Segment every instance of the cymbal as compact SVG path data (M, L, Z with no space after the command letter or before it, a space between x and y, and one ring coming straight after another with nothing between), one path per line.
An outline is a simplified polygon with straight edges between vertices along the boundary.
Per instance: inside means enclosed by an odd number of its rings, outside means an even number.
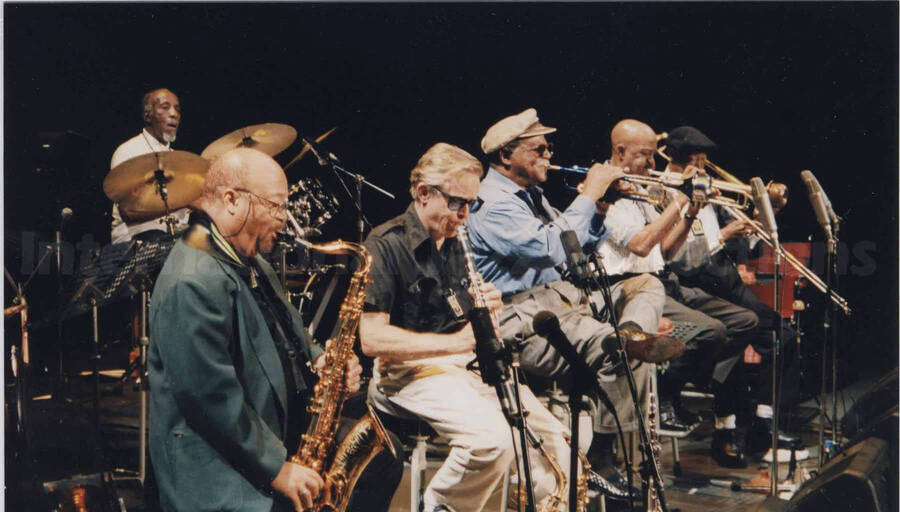
M308 143L304 143L301 152L288 163L284 168L285 170L299 160L303 158L306 154L310 152L311 147ZM337 125L319 136L315 139L315 143L320 143L336 130Z
M214 141L203 150L201 156L211 161L228 151L240 147L248 147L258 150L271 156L275 156L291 145L297 139L297 130L288 125L276 123L266 123L240 128Z
M159 217L165 214L165 206L160 195L155 175L156 170L162 170L166 186L169 211L173 211L188 205L200 196L210 162L198 155L184 151L168 151L142 155L128 160L113 168L106 177L103 184L104 192L111 200L119 203L120 212L131 220L145 220Z

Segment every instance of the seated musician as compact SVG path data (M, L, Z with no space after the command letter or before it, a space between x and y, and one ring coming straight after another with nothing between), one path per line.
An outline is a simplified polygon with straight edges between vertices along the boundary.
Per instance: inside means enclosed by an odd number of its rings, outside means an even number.
M411 414L424 420L440 435L450 440L450 453L427 487L423 502L427 511L450 510L460 512L481 510L513 460L513 437L493 387L486 385L479 376L465 367L475 358L473 329L465 317L473 306L462 248L456 236L478 194L482 166L477 159L456 146L438 142L421 157L410 175L412 201L405 213L373 229L365 243L374 260L359 332L364 353L377 358L369 394L379 409L399 415ZM569 449L564 438L567 429L538 401L528 388L522 385L521 396L528 422L568 476ZM536 500L540 504L556 486L556 479L544 457L531 455ZM501 309L500 292L488 283L481 290L493 311Z
M745 285L744 280L727 248L743 245L742 239L755 232L751 226L721 205L707 205L702 209L679 262L673 267L684 285L697 288L754 313L758 318L758 328L751 337L739 339L740 345L736 349L743 350L749 341L755 351L763 356L763 362L757 377L746 382L752 390L751 402L757 404L751 418L740 417L741 423L750 423L746 438L747 452L753 454L765 453L764 460L771 460L772 375L771 356L773 332L783 326L782 343L786 344L796 338L796 332L788 325L782 325L781 315L766 305ZM705 167L707 153L715 148L715 144L699 130L689 126L682 126L671 131L666 142L667 152L672 159L666 171L681 174L690 166ZM779 431L779 460L787 461L790 456L788 447L803 447L798 437ZM801 459L808 457L806 450L799 450L796 455ZM744 380L738 371L735 378L740 383ZM736 384L736 388L743 389L747 386Z
M181 107L178 97L169 89L157 89L144 94L142 101L142 117L144 128L140 133L118 146L112 157L110 165L111 169L128 160L145 154L172 150L170 144L175 141L181 118ZM127 222L122 216L117 203L112 207L111 244L126 242L136 237L143 238L163 234L167 229L163 218L158 218L135 223ZM176 222L175 227L176 231L181 231L187 227L190 209L182 208L170 213Z
M551 206L538 185L546 181L553 146L544 137L557 130L540 124L535 109L528 109L516 115L505 118L488 129L482 141L482 148L491 164L479 190L479 199L468 221L476 262L480 272L502 292L504 305L500 329L506 343L522 343L521 363L527 372L568 382L570 368L548 341L535 333L532 326L533 316L545 309L559 316L562 330L598 377L601 385L613 402L624 431L636 430L633 401L625 376L603 350L603 341L614 336L613 326L595 318L580 289L562 278L561 270L567 258L559 235L566 230L574 230L582 247L590 252L607 234L598 205L611 183L624 175L622 168L596 163L586 175L582 191L562 213ZM639 362L660 362L679 356L684 344L668 337L657 335L664 298L664 289L657 278L641 274L619 284L612 292L621 332L631 357L640 401L645 397L648 366ZM625 478L616 468L614 452L617 428L611 413L595 404L594 437L589 458L592 466L603 479L595 481L602 492L612 498L627 498L629 490Z
M253 149L230 150L211 166L189 228L172 249L155 284L150 308L151 340L149 347L150 415L149 448L160 493L161 508L166 511L234 511L306 510L323 490L323 478L311 468L287 460L296 450L309 418L306 410L315 377L306 368L319 372L325 365L323 349L312 343L296 310L284 300L284 293L270 266L261 256L272 251L277 233L283 229L286 217L287 182L281 167L270 157ZM349 508L358 511L387 510L402 473L402 463L383 451L362 475ZM352 390L359 389L361 368L355 356L346 362L346 386Z
M711 296L701 290L680 285L677 277L666 270L666 263L680 251L700 210L701 202L692 200L678 190L666 188L670 201L661 212L648 204L629 199L621 199L608 209L605 225L611 236L599 246L599 252L613 281L641 273L650 273L662 279L666 287L666 297L662 315L674 321L691 323L699 330L687 343L687 351L683 357L671 362L668 369L659 379L661 410L661 431L679 436L686 435L697 423L679 403L680 391L687 380L703 386L709 384L715 398L716 432L712 441L712 453L716 461L725 466L744 466L743 449L734 425L735 391L724 385L729 368L714 371L718 364L734 354L728 350L729 340L746 338L755 328L757 321L753 313ZM611 132L611 164L630 168L628 174L647 177L653 164L657 141L655 131L646 124L631 118L616 123ZM692 175L697 169L688 170Z

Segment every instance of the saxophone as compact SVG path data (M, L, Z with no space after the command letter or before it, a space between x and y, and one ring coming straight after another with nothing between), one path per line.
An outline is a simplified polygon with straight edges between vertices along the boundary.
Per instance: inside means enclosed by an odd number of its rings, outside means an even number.
M362 245L339 240L321 245L315 245L301 241L307 248L328 254L350 254L356 259L357 267L350 280L347 294L340 308L336 335L326 344L325 365L313 390L313 395L307 408L311 418L307 431L302 435L298 451L290 460L315 470L324 480L325 486L310 510L317 512L345 512L352 491L363 469L379 453L387 447L396 457L396 453L384 428L370 404L367 404L369 412L358 421L340 444L336 446L336 434L339 427L343 404L350 394L345 385L346 364L354 355L354 347L372 261L371 256Z
M659 411L657 383L657 369L654 363L650 368L650 388L646 400L646 409L648 437L650 444L652 454L658 469L662 450L658 434ZM646 482L647 486L647 491L646 512L663 512L663 507L655 486L655 476L648 471ZM661 490L663 487L663 483L661 480L659 483Z
M532 433L529 428L528 434L533 436L532 440L537 450L546 460L556 479L556 485L553 491L546 499L543 505L539 508L539 512L567 512L568 478L556 458L547 451L542 440ZM463 224L457 228L457 237L463 250L468 276L475 300L475 307L487 309L487 302L480 290L483 279L476 269L472 249L467 230ZM579 474L577 485L578 507L579 512L585 512L587 501L587 477L590 466L584 454L579 451L578 455L584 469ZM527 496L520 496L517 489L511 489L509 503L527 503ZM491 315L491 322L496 339L502 344L498 320L495 316Z

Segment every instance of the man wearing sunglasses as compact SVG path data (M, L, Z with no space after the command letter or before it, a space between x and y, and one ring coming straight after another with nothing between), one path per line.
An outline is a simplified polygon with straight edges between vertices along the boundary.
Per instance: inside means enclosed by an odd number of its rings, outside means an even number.
M528 109L518 114L505 118L488 129L480 145L492 164L479 190L479 199L467 223L479 271L503 293L504 308L501 318L501 331L506 343L522 343L521 363L524 369L541 376L568 381L569 367L547 340L533 332L533 316L547 309L559 317L562 331L597 374L602 386L613 402L624 431L636 430L634 407L625 377L602 348L603 341L614 336L612 325L594 318L580 290L562 277L566 255L560 237L561 232L572 229L584 251L592 251L607 235L598 205L611 184L625 175L622 168L597 163L586 173L583 189L562 213L551 206L539 185L546 181L553 148L545 138L557 129L541 125L535 109ZM645 392L648 366L639 362L661 362L679 356L684 345L675 339L655 334L658 329L664 298L664 289L658 280L650 276L638 276L620 284L613 297L622 334L630 356L636 359L635 375L640 399ZM612 452L617 428L611 413L594 405L594 441L589 458L602 478L591 481L598 490L612 498L625 499L629 492L625 478L615 467Z
M423 498L425 512L452 510L458 512L481 511L513 459L513 438L493 387L485 384L479 376L466 368L475 357L473 328L466 318L473 305L462 246L457 238L457 228L463 224L478 193L482 163L460 148L439 142L422 156L410 175L412 201L405 213L373 229L365 243L373 258L372 274L359 330L363 351L376 359L369 395L377 408L394 416L421 418L450 443L450 454L430 482ZM520 395L529 425L544 441L546 448L564 468L568 468L569 448L562 435L567 430L525 386ZM540 504L557 484L545 458L534 453L531 458L536 501ZM488 283L481 288L492 310L503 308L498 290Z

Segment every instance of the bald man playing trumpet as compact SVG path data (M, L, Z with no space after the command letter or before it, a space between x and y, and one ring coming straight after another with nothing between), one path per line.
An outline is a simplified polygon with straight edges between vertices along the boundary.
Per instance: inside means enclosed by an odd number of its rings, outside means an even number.
M683 256L685 244L692 236L692 232L703 207L703 194L695 190L690 198L679 190L664 188L666 206L660 211L649 205L628 198L617 201L607 212L605 224L610 236L597 248L613 282L644 274L652 274L663 282L667 292L662 315L670 320L688 323L695 326L695 336L687 341L685 356L670 362L669 371L660 377L661 429L673 435L684 436L694 428L698 420L687 415L685 410L679 407L678 397L681 389L688 380L702 386L709 385L714 395L718 429L712 443L713 456L720 465L732 467L745 465L742 446L734 425L734 391L722 387L734 362L729 360L732 338L745 338L756 328L757 320L753 313L709 294L701 289L682 286L667 265ZM616 124L610 135L612 154L610 160L611 165L629 168L629 174L647 177L654 164L657 141L656 133L648 124L632 119L626 119ZM678 175L686 180L704 172L700 168L688 166Z

